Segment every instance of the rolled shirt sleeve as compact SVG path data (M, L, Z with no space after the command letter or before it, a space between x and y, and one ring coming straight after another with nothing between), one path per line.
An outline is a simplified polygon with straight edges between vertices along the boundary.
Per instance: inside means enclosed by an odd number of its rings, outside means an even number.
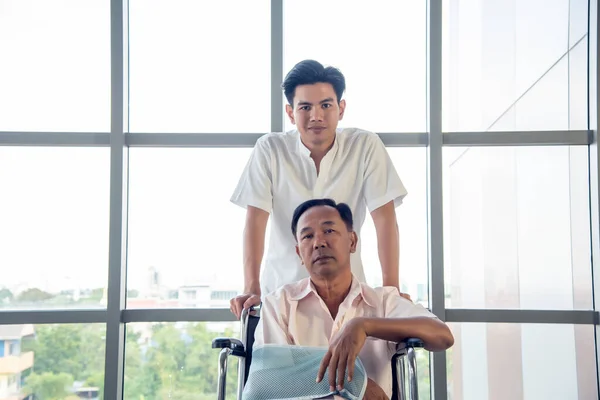
M399 176L383 143L377 134L371 133L366 155L366 162L364 178L363 189L366 204L370 212L371 212L393 200L395 208L400 205L407 192Z
M260 137L254 148L247 164L242 174L230 200L233 203L241 207L246 208L250 206L258 208L270 213L272 209L273 199L272 181L271 158L268 143Z

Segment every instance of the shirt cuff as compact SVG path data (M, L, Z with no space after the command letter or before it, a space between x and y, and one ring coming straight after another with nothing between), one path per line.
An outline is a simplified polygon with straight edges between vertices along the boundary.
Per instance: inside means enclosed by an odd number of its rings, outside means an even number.
M242 198L238 197L232 197L230 200L232 203L245 209L250 206L266 211L267 213L271 213L272 207L270 203L266 201L252 200L246 200Z
M404 197L406 196L407 192L406 190L400 190L402 189L388 193L385 195L375 199L368 202L367 205L370 213L391 201L395 202L394 203L394 209L401 205Z

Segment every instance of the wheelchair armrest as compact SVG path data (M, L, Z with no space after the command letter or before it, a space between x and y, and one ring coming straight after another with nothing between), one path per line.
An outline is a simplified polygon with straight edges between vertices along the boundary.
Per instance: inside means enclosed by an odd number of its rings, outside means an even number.
M235 356L241 357L245 357L246 355L244 347L241 341L234 338L219 337L212 340L212 348L227 348L231 350L231 354Z
M212 340L212 348L229 348L233 349L236 346L243 346L240 340L234 338L224 337L219 337Z
M401 351L408 348L424 348L424 342L421 340L417 338L409 338L397 343L396 351Z
M417 363L414 348L424 348L424 342L417 338L407 338L397 343L396 348L396 352L392 357L391 363L393 380L392 381L392 399L406 399L406 392L405 379L408 378L408 398L413 399L418 399L418 393ZM408 365L408 377L405 370Z

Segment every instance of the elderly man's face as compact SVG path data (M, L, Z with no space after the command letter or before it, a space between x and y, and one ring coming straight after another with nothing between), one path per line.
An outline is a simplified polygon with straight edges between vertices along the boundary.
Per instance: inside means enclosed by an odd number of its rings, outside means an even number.
M329 206L317 206L309 209L300 217L297 227L297 252L310 274L325 277L335 276L346 269L350 271L350 254L356 252L357 237L356 233L348 230L338 211L334 208Z

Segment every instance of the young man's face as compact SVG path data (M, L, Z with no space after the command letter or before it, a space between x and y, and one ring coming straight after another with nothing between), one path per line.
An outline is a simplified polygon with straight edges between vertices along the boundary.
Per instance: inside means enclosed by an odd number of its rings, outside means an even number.
M296 88L293 101L293 105L286 105L286 111L292 123L296 125L299 132L304 143L309 146L318 146L332 143L334 138L338 122L342 119L345 107L345 99L338 104L337 96L332 85L328 83L317 83L308 85L301 85Z
M350 254L355 252L358 239L356 233L348 230L338 211L334 208L329 206L315 206L306 211L299 219L297 227L297 244L296 251L311 276L316 275L320 277L334 277L341 273L350 271Z

